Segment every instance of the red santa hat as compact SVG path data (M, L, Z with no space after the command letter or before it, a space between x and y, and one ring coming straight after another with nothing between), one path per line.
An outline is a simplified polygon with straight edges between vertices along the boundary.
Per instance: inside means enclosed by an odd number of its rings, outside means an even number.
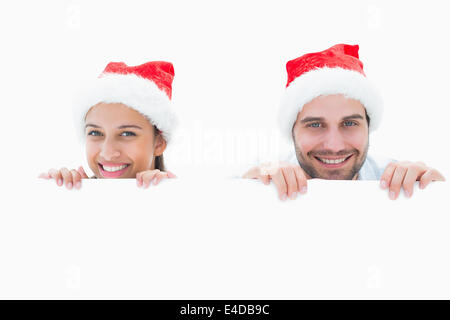
M155 61L136 66L128 66L122 62L113 62L109 63L97 79L82 90L73 108L76 125L84 141L84 134L85 116L91 107L101 102L110 103L122 103L134 109L147 117L149 121L159 129L168 143L178 120L171 108L172 84L174 76L174 70L173 65L169 62L159 61Z
M302 109L304 105L319 96L324 95L342 94L349 98L359 100L365 108L370 119L370 125L369 130L372 131L378 127L381 121L383 109L383 105L381 97L371 82L367 79L363 69L363 64L359 59L358 51L360 46L356 45L339 44L320 52L306 54L287 63L286 67L288 75L288 80L279 111L279 121L283 136L292 140L292 129L298 114Z

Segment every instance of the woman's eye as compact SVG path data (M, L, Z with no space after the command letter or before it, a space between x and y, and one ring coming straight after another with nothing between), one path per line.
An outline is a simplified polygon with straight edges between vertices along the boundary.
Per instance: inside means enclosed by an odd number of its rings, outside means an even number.
M122 132L121 135L124 136L135 136L137 135L133 132L127 131L126 132Z
M88 135L95 136L99 136L102 134L97 130L93 130L89 132Z

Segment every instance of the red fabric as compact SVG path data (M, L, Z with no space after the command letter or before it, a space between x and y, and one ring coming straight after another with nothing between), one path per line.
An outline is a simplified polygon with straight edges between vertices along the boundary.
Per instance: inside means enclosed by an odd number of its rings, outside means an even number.
M286 67L288 75L288 79L286 87L295 79L305 73L315 69L327 67L331 68L338 67L345 69L356 71L365 76L363 69L363 64L359 59L358 51L360 46L356 45L338 44L330 48L320 52L306 54L291 61L287 62Z
M107 65L102 74L108 73L121 74L134 74L141 77L149 80L153 82L157 85L159 89L164 91L168 96L171 100L172 92L172 83L174 76L174 69L172 63L163 61L155 61L153 62L148 62L144 64L136 66L128 66L122 62L112 62Z

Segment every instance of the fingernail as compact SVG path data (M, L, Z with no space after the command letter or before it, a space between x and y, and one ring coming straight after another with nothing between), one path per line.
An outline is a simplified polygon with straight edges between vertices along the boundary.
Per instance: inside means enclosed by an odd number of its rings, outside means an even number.
M60 178L57 182L57 183L60 187L62 185L62 181Z
M80 181L76 182L75 187L75 188L80 189L81 187L81 183Z
M390 191L389 194L390 199L393 200L395 199L395 192L394 191Z
M292 193L290 198L293 200L296 199L297 195L297 194L298 193L294 192Z
M307 187L302 187L300 191L301 194L305 194L307 191Z
M411 197L411 194L407 191L404 192L406 197L409 198Z
M284 195L281 195L281 200L285 201L287 199L287 195L286 194L282 194Z
M386 181L382 180L381 183L381 188L384 189L388 186L387 185Z
M67 184L67 188L70 189L72 188L72 182L70 182Z

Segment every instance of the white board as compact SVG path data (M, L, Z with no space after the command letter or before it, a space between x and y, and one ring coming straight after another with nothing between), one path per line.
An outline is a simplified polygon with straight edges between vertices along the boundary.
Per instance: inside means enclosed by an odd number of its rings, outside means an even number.
M449 256L450 234L449 183L433 183L424 190L416 189L411 200L401 196L395 201L389 200L386 191L381 190L375 181L337 181L309 180L307 194L293 201L279 201L274 186L266 186L257 181L237 179L204 180L172 179L146 189L138 189L134 180L84 180L81 190L65 190L51 181L37 180L28 184L12 186L4 196L0 218L0 298L62 298L237 299L365 298L450 298L450 260Z

